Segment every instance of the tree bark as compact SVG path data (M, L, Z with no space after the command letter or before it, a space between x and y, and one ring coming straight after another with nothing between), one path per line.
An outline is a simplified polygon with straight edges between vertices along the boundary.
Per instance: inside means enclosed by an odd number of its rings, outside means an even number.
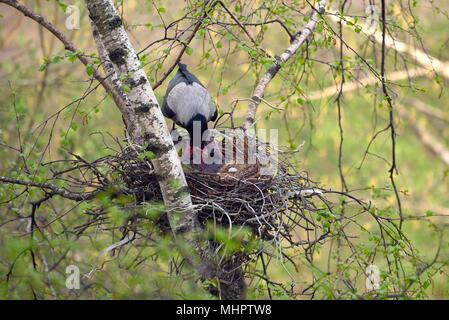
M290 59L308 38L313 32L318 21L320 14L324 14L326 1L321 1L318 9L314 13L304 29L299 33L297 35L286 50L278 57L276 62L272 64L265 74L261 78L256 87L243 122L242 127L245 131L249 129L254 122L257 109L264 95L267 86L281 68L281 64L284 63Z
M112 64L115 74L111 75L112 83L118 87L127 87L127 92L120 93L126 100L125 107L122 113L132 142L139 147L146 147L154 153L153 163L167 208L170 212L170 218L175 232L180 229L197 229L199 225L193 214L193 210L189 192L182 168L164 119L153 91L144 71L140 67L140 62L123 27L122 22L111 0L85 0L91 18L99 35L94 34L99 51L107 55L106 59ZM116 79L124 78L122 86L118 83ZM111 71L106 60L106 71ZM180 211L188 211L184 214L179 214Z
M190 265L194 267L203 278L211 280L217 278L225 281L220 286L219 294L223 299L243 298L244 287L243 274L239 274L241 278L238 288L231 282L226 281L227 273L219 267L218 259L209 249L208 242L200 239L202 228L196 216L192 203L188 187L180 161L165 121L153 91L144 71L140 67L140 61L130 42L119 16L111 0L85 0L86 4L93 27L93 34L100 56L105 63L104 70L109 76L115 92L125 101L125 109L121 110L127 131L133 143L138 147L146 147L155 154L152 163L161 189L171 228L175 235L187 243L187 249L180 248L181 253ZM126 85L127 91L123 91Z

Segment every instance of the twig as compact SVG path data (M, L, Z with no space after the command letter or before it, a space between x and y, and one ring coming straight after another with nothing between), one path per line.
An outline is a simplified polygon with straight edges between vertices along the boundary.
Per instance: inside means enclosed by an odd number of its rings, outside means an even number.
M324 14L326 8L324 8L326 1L321 1L319 9L313 13L313 15L302 32L298 33L295 39L291 43L291 44L276 60L261 78L256 87L252 99L254 101L249 104L242 126L243 130L248 130L254 122L257 109L268 85L281 68L281 64L289 60L309 37L313 32L318 21L320 15Z
M80 201L91 199L102 190L97 190L92 192L84 193L79 193L71 192L48 183L40 183L29 181L21 180L0 176L0 181L7 183L9 183L27 186L42 188L51 190L52 193L63 197L71 200Z
M33 10L25 6L21 5L15 0L0 0L0 3L4 3L16 9L26 16L30 18L38 23L50 32L57 38L61 41L65 49L74 53L79 53L80 51L76 47L63 33L58 30L48 21L43 17L34 12ZM99 73L96 69L93 74L94 78L99 81L106 91L112 95L115 102L120 110L124 109L124 102L121 97L116 95L113 88L110 83L106 82L100 72ZM76 57L86 66L90 63L88 59L82 54L77 54Z
M389 106L389 126L391 133L392 151L391 149L392 158L392 162L391 166L389 170L389 174L390 180L394 190L398 207L399 213L400 218L399 229L401 229L403 221L403 215L401 201L394 177L394 173L398 173L396 158L396 130L394 122L393 104L387 88L387 80L385 77L385 64L386 54L385 50L386 34L386 7L385 0L381 1L382 6L381 11L382 19L382 40L381 63L381 70L382 90L385 97Z

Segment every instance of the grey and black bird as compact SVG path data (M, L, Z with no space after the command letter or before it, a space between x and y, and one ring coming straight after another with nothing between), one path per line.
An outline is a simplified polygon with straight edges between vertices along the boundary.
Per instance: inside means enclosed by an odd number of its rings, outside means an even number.
M215 121L217 117L217 109L208 91L195 75L189 72L185 64L178 63L178 70L173 79L169 82L162 106L162 112L164 116L173 120L178 125L184 128L188 131L190 138L190 145L194 147L194 142L202 150L206 144L202 138L204 133L208 128L207 123L210 121ZM194 133L194 128L199 128L199 141L194 141Z

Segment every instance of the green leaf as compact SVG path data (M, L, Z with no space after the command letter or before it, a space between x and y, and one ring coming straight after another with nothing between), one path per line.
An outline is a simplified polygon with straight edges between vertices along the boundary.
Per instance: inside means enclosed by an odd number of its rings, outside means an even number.
M95 70L92 64L90 63L89 62L86 66L86 71L89 76L92 76L94 74Z
M186 46L186 51L185 49L186 54L191 55L193 53L193 49L192 48L188 46L187 48Z
M66 12L67 8L67 5L60 1L58 1L59 6L61 7L64 12Z
M70 128L74 131L76 131L78 127L77 123L73 122L72 122L70 126Z
M138 159L139 161L143 161L143 160L148 158L149 159L154 159L154 155L152 151L147 151L143 153L141 153L138 155Z
M77 54L71 51L67 51L65 55L67 58L68 56L69 61L71 61L73 63L77 58Z
M434 79L437 84L439 84L443 82L443 79L441 77L437 76L435 76Z
M51 63L55 64L60 62L62 60L60 59L64 59L60 56L56 55L51 62Z

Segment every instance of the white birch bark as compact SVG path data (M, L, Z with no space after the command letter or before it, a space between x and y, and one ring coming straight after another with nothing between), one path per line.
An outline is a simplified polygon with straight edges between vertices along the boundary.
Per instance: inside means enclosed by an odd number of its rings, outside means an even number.
M107 55L107 59L112 63L115 73L111 78L111 82L119 87L116 80L124 76L123 85L130 89L125 93L121 93L127 100L125 107L122 111L128 131L133 143L139 146L147 146L154 154L153 162L163 195L165 204L172 212L189 208L193 211L190 197L180 161L177 154L164 119L153 91L144 71L140 67L140 62L122 25L121 20L111 0L85 0L91 18L100 36L96 36L98 49ZM194 222L181 219L174 225L181 226L186 223L190 226ZM111 71L106 63L104 70Z
M386 34L385 37L385 46L394 50L399 53L405 53L409 55L419 64L428 70L432 70L439 73L447 79L449 79L449 63L441 61L439 59L416 47L392 38L390 35ZM372 41L375 41L381 44L383 40L382 32L378 31L374 31L374 32L365 26L359 24L360 31L368 36L372 35L373 36L368 38ZM343 26L347 26L346 22L349 21L354 23L354 18L348 17L340 18L340 14L334 10L330 10L336 13L335 14L329 15L330 19L336 22L343 21Z
M144 71L140 67L140 62L130 42L121 20L111 0L85 0L90 18L95 26L93 30L98 49L103 61L109 60L111 64L106 64L104 69L106 73L116 72L111 77L111 82L117 87L113 90L127 86L130 90L118 93L127 100L121 111L130 137L133 143L139 146L147 146L154 154L153 163L166 207L171 228L177 236L188 242L192 250L184 251L184 257L204 278L211 279L215 277L216 267L207 248L207 243L198 240L201 227L194 211L185 177L182 169L181 164L156 98ZM119 79L126 76L121 86Z
M319 15L324 13L326 1L321 1L319 5L318 12L315 11L304 29L295 38L287 49L278 57L277 62L272 64L271 66L262 77L255 88L254 93L245 116L242 126L243 130L248 130L254 122L257 109L264 95L267 86L281 68L281 64L284 63L290 59L314 31L315 27L319 20Z
M399 115L403 118L407 120L411 128L417 136L423 145L425 147L434 154L438 156L448 167L449 165L449 150L428 131L424 127L419 125L418 121L411 116L405 107L399 104L396 104L396 109Z

